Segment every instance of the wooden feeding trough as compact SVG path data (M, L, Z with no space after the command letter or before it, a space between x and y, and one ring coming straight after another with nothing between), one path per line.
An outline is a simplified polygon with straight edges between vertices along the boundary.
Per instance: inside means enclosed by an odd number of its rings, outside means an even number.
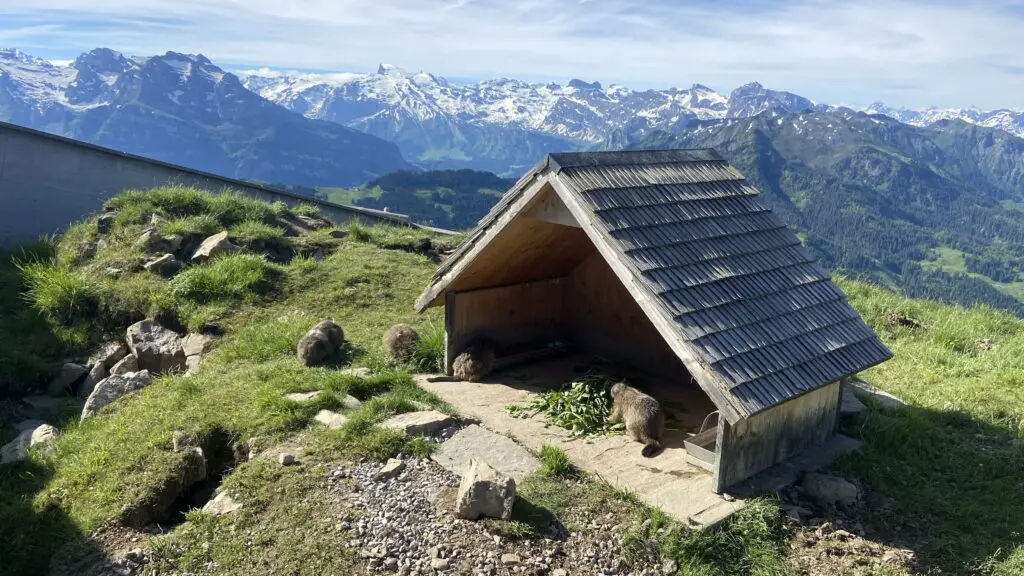
M835 435L842 378L888 359L891 354L790 231L759 199L757 190L712 149L681 150L551 154L521 178L441 266L415 306L420 311L439 304L445 307L446 364L449 375L453 358L476 339L487 338L506 351L531 342L563 342L582 353L614 359L658 375L663 387L698 395L718 412L717 423L685 441L686 458L714 474L714 490L718 492ZM548 350L518 352L521 363Z

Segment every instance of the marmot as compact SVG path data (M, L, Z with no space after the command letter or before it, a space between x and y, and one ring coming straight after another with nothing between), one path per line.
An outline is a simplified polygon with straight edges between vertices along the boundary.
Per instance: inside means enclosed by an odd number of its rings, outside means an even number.
M403 362L410 360L412 357L420 337L416 330L407 324L396 324L387 330L383 338L383 345L386 353L389 356Z
M472 344L454 359L452 366L452 373L455 380L459 381L476 382L489 374L494 367L495 359L495 347L488 341L479 341Z
M660 440L664 429L664 415L657 400L622 382L612 385L611 391L613 407L609 422L623 422L629 436L645 445L642 451L643 457L651 457L661 450Z
M300 340L297 347L297 355L304 365L313 366L322 362L341 347L344 339L343 331L337 324L330 320L322 320L307 332Z

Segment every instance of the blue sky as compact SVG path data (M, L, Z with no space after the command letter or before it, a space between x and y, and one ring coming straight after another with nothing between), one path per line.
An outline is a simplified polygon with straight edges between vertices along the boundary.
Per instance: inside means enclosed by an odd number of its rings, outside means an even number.
M50 60L68 59L99 45L129 54L146 55L168 51L202 53L229 70L256 67L326 71L372 71L380 61L460 79L502 77L564 82L573 77L639 88L685 86L698 82L724 92L754 79L772 88L794 91L820 102L864 105L876 100L906 106L1024 107L1024 1L795 0L309 0L0 0L0 46L15 47Z

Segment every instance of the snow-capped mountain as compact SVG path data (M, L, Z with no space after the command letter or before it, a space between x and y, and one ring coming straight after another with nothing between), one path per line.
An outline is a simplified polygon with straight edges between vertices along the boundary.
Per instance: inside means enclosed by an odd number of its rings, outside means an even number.
M870 114L881 114L897 120L903 123L918 126L928 126L944 120L960 120L985 127L1001 129L1016 136L1024 138L1024 110L1002 109L983 111L972 108L950 108L946 109L929 107L918 110L906 108L888 106L881 102L876 102L867 107L864 111Z
M0 50L0 119L136 154L228 176L299 185L354 185L395 170L409 167L394 144L337 124L309 119L281 108L246 89L235 75L223 71L203 56L172 53L149 57L126 57L109 49L97 49L84 54L68 65L57 65L16 50Z

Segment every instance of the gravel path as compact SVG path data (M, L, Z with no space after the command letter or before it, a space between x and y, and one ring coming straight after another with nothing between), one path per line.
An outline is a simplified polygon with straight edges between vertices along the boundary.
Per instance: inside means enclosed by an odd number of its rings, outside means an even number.
M406 469L395 478L381 481L374 478L382 465L370 462L340 466L327 473L326 481L331 491L345 494L350 511L338 526L350 535L345 545L358 551L369 573L498 575L513 574L549 575L661 575L660 567L625 566L623 562L621 527L597 518L586 521L586 529L579 533L569 533L557 523L542 529L547 537L511 540L488 532L486 523L456 519L449 509L460 479L429 460L405 459Z

